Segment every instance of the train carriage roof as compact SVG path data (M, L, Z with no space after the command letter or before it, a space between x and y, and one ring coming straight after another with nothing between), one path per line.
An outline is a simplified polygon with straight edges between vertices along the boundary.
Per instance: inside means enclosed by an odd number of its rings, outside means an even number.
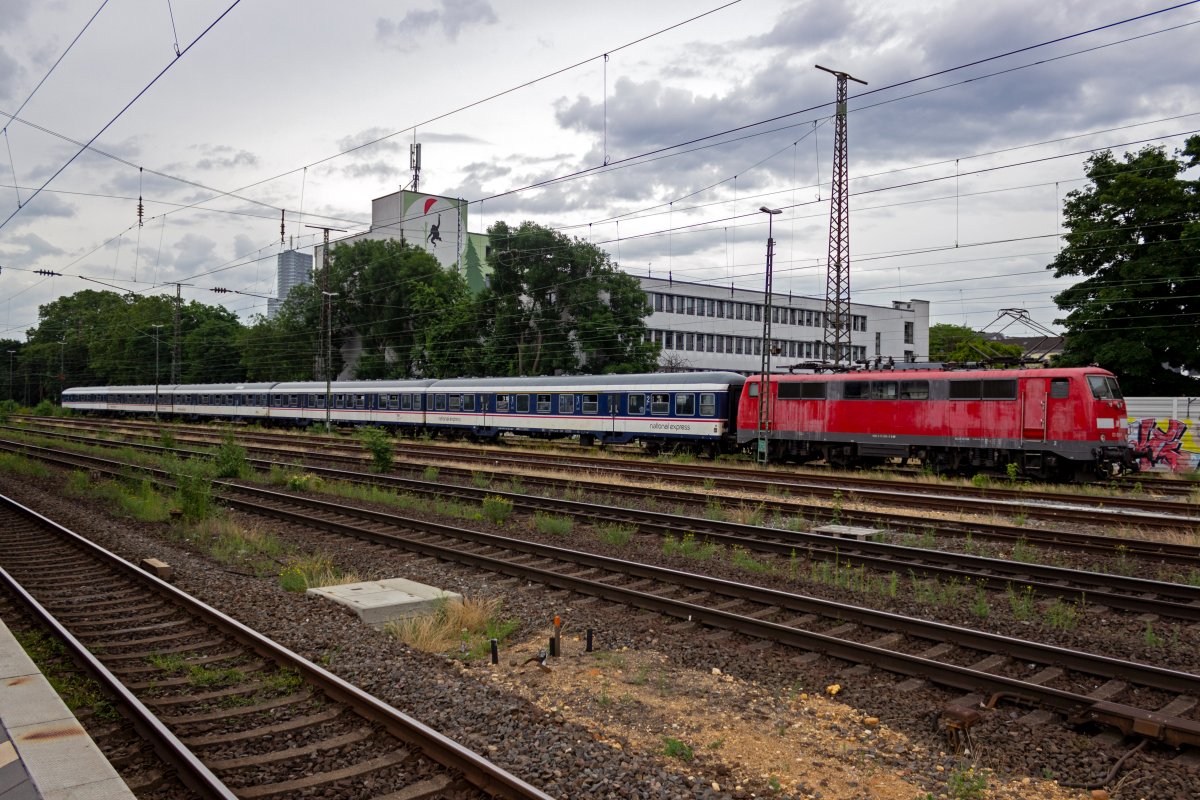
M466 378L437 381L430 390L450 392L467 389L489 391L502 390L507 391L526 390L536 392L573 392L585 389L595 389L601 391L660 388L667 389L709 388L718 389L741 386L746 380L743 376L730 372L694 372L690 373L660 373L565 376L547 376L496 378Z
M336 381L330 383L330 392L365 392L380 393L412 391L422 389L434 383L435 379L415 379L411 380L382 380ZM325 381L315 382L296 382L276 384L273 391L278 392L313 393L324 393L326 389Z
M75 387L64 390L63 395L74 394L140 393L153 393L157 390L160 394L167 393L215 392L228 393L248 393L268 391L277 384L262 382L260 383L242 383L179 385L160 384L138 385Z

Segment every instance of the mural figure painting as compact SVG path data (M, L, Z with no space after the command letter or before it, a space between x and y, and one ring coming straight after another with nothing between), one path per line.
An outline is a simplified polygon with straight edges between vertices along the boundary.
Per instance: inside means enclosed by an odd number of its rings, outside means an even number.
M437 242L442 241L442 237L440 235L440 215L439 213L437 222L431 226L429 234L427 236L427 243L431 245L436 245Z

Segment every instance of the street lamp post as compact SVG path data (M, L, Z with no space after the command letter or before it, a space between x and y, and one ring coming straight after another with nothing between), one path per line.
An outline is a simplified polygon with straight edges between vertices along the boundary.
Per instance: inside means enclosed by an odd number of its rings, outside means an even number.
M62 402L62 394L65 387L65 347L66 341L65 338L59 342L60 346L60 370L59 374L60 392L59 401L60 399L60 406Z
M156 348L155 387L154 413L157 422L159 418L159 341L160 343L159 330L164 326L161 324L153 324L152 326L155 330L154 335Z
M769 449L768 436L770 421L770 399L769 376L771 369L771 325L773 290L773 216L782 213L782 209L773 209L763 206L759 210L768 215L769 227L767 247L765 277L762 354L759 388L759 408L757 438L758 442L757 460L765 467L769 460Z
M332 313L332 299L338 297L337 293L321 291L326 307L326 357L324 367L326 382L325 409L326 413L326 423L325 427L328 434L331 430L331 380L332 346L331 321Z

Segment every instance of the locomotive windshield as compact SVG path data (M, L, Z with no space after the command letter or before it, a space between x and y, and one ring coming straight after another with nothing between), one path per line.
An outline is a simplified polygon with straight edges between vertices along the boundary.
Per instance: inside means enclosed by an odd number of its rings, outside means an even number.
M1093 375L1089 375L1087 378L1088 383L1095 398L1101 400L1107 400L1124 399L1115 378L1109 376Z

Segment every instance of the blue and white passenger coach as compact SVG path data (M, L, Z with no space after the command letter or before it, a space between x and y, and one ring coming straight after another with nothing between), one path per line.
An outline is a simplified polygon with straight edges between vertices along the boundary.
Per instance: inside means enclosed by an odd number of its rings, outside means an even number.
M737 407L745 377L729 372L692 373L390 381L343 381L330 384L328 410L326 406L326 384L319 382L188 385L149 387L76 387L63 392L63 407L89 412L135 414L171 414L188 418L223 418L306 426L330 418L335 424L392 426L408 432L492 441L506 432L549 439L577 436L584 444L642 442L650 451L685 444L714 453L732 451L736 445Z

